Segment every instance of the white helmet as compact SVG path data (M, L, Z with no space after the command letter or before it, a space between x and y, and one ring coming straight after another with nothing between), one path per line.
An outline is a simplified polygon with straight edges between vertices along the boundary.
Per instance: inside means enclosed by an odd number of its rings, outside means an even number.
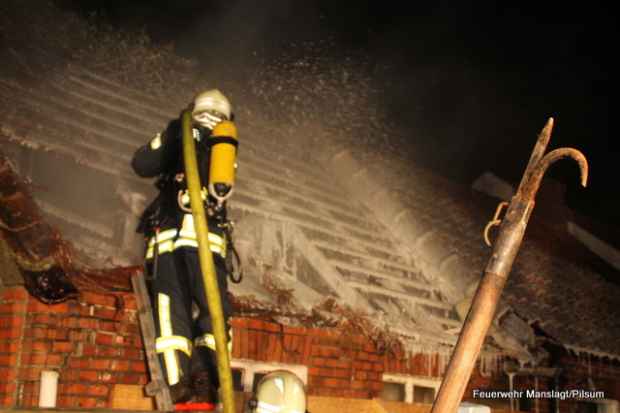
M194 122L211 130L220 122L223 120L231 120L232 108L230 102L217 88L199 93L194 99L192 114Z
M253 404L253 408L252 412L261 413L306 413L306 396L303 381L290 371L282 370L278 370L269 373L262 378L258 384Z

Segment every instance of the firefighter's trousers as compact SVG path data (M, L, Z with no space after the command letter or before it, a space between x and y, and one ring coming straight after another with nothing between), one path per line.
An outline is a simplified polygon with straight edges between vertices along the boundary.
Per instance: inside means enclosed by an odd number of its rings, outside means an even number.
M189 378L195 372L207 370L217 386L217 372L215 356L215 342L199 260L197 248L184 247L158 255L157 274L153 274L152 261L148 267L153 278L150 282L150 290L153 306L157 338L156 348L169 385L177 384L183 377ZM231 313L231 306L227 292L227 275L225 269L224 259L218 254L213 254L226 326ZM230 347L232 337L229 330L228 337ZM193 308L199 311L193 314Z

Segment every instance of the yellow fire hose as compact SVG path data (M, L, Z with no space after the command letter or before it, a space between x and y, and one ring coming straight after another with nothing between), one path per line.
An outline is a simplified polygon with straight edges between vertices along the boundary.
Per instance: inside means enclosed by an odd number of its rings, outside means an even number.
M209 311L211 317L216 347L217 368L219 377L224 413L235 413L233 385L229 354L227 348L226 330L213 257L209 247L208 234L208 225L201 195L201 184L198 169L195 144L193 138L191 122L192 122L191 112L186 110L182 115L183 151L190 202L199 249L199 256Z

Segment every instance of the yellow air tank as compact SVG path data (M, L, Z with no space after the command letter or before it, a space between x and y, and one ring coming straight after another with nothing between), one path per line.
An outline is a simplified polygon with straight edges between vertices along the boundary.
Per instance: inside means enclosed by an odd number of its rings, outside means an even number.
M210 167L208 188L210 193L220 204L231 195L234 187L236 159L238 142L236 125L230 121L222 121L216 125L209 139L211 144Z

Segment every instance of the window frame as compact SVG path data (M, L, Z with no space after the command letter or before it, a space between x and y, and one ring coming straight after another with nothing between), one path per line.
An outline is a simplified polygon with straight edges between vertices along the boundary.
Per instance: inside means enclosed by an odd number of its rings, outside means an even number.
M430 377L388 373L384 373L382 377L382 382L404 384L405 388L405 399L403 401L410 404L416 402L413 400L414 396L414 386L417 385L422 387L433 388L434 390L434 399L436 399L441 383L441 378Z

